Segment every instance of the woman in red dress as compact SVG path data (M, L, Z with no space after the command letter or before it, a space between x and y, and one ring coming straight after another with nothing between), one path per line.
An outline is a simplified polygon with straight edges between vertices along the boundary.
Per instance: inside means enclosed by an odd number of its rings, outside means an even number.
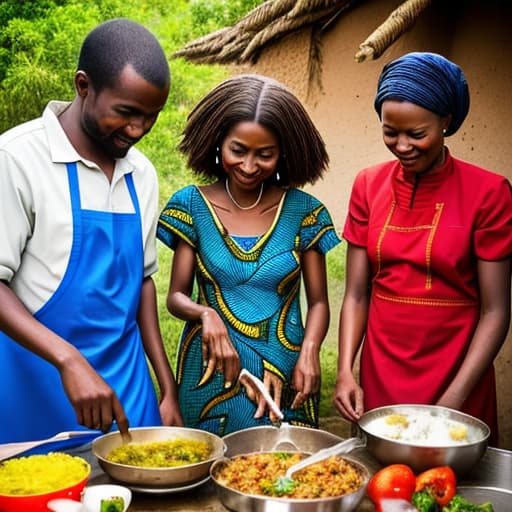
M453 157L444 143L444 138L456 132L466 117L469 107L468 87L462 69L444 57L430 53L410 53L386 65L379 79L375 107L382 124L384 143L397 159L362 170L355 179L343 235L348 242L345 294L340 315L338 376L335 394L336 409L348 420L357 421L365 410L398 403L435 404L460 410L484 420L491 429L490 444L496 445L498 439L495 376L493 362L505 339L510 323L512 231L512 193L509 181L503 177ZM359 386L352 372L355 357L363 340Z

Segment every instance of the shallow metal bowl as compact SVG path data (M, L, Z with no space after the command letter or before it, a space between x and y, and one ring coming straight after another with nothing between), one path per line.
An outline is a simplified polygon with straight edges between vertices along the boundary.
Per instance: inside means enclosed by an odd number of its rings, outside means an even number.
M279 427L275 426L268 426L254 427L235 432L222 437L226 446L226 457L230 457L239 454L263 451L270 451L278 449L285 451L296 450L312 453L324 448L334 445L343 440L341 438L324 430L293 426L285 423Z
M218 496L223 505L230 510L237 512L351 512L355 510L365 495L370 475L369 470L361 463L350 457L340 457L348 461L360 471L363 477L363 482L357 491L342 496L312 499L296 499L268 497L244 493L226 486L217 479L217 475L229 458L222 458L214 462L210 469L210 474ZM267 450L257 450L258 453ZM306 429L312 432L316 432L311 429Z
M133 485L151 488L166 487L179 487L195 483L208 477L210 467L214 461L224 455L225 447L223 440L219 437L208 432L196 429L181 427L141 427L129 429L133 443L145 443L157 441L165 441L179 439L190 439L209 442L212 447L211 455L208 460L182 466L165 468L151 468L127 465L112 462L106 459L110 451L122 445L123 441L119 432L112 432L95 439L92 444L92 450L103 470L113 479L129 486Z
M408 464L416 473L432 467L443 465L449 465L460 476L470 471L483 456L486 450L490 431L489 427L482 421L474 417L456 410L438 406L405 404L377 408L364 413L359 421L358 425L366 439L366 448L381 464L386 465L397 463ZM377 418L393 414L418 414L430 413L435 416L439 416L462 423L467 427L469 441L455 445L435 445L427 446L423 444L390 439L369 430L370 423Z

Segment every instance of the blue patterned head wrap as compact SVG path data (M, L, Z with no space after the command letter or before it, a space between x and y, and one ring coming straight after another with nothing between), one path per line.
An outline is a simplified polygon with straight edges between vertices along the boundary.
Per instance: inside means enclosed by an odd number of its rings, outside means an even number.
M452 120L444 135L451 135L455 133L464 121L469 109L469 90L464 74L461 68L441 55L433 53L414 52L405 55L387 64L383 69L379 79L374 106L380 118L382 103L388 99L394 99L410 102L420 106L441 116L452 115Z

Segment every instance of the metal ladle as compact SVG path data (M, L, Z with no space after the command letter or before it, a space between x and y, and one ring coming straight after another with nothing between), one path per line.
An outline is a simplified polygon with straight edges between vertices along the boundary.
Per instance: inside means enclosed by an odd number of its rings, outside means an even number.
M279 420L279 436L271 451L277 451L279 450L284 451L288 450L297 451L298 447L290 437L290 427L289 423L280 421L284 418L283 413L273 399L263 383L260 379L244 368L240 371L239 380L246 378L252 381L266 402L269 408Z

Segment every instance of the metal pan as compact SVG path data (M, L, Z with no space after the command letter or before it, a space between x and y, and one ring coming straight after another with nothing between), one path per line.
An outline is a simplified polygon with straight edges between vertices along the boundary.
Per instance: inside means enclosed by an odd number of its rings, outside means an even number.
M277 498L252 495L235 490L224 485L218 480L217 475L229 458L222 458L214 462L210 469L210 475L218 496L223 505L234 512L351 512L355 510L365 495L367 486L370 476L370 472L364 465L350 457L343 457L359 469L363 476L363 484L357 491L343 496L313 499L299 499Z
M151 489L178 487L189 485L208 478L210 466L216 460L224 455L225 445L221 438L208 432L196 429L181 427L142 427L129 429L133 443L143 443L187 438L209 442L213 448L209 459L201 462L182 466L165 468L151 468L119 464L110 461L106 458L110 451L122 445L123 441L119 432L112 432L95 439L92 444L92 450L103 470L114 480L129 486L134 485Z

